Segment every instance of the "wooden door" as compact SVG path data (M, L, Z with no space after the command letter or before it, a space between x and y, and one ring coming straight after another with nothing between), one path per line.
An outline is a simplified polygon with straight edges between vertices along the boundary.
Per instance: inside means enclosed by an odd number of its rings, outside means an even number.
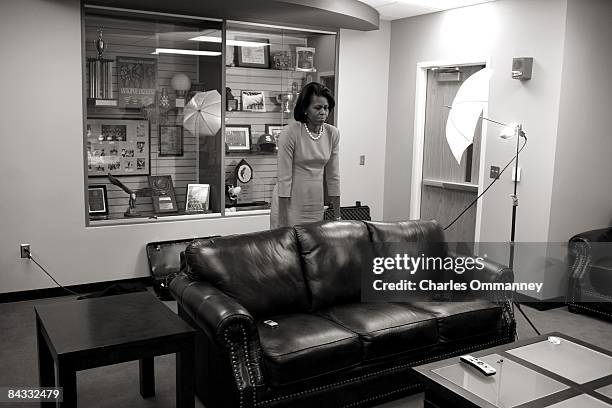
M450 106L461 84L470 76L485 66L459 66L460 75L453 74L454 67L449 68L429 69L427 73L427 81L423 159L421 195L421 219L436 219L444 228L477 197L480 156L481 134L481 119L476 128L473 144L464 153L459 165L454 158L446 140L445 129L450 109L445 106ZM454 249L471 249L474 241L477 203L469 210L451 227L444 232L448 243L464 243Z

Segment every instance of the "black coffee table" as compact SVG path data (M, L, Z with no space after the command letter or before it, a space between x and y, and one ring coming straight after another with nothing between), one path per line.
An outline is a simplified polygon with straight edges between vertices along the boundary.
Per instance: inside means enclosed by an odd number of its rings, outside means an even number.
M76 371L134 360L140 360L140 393L144 399L155 395L154 371L154 356L176 353L176 406L182 408L194 408L194 330L149 292L137 293L82 300L77 300L35 307L36 317L40 387L63 387L63 401L60 407L77 407L77 392ZM46 403L42 406L53 406L54 403Z
M612 356L611 352L559 333L551 333L545 335L476 352L468 353L485 361L496 369L496 374L490 377L484 376L471 367L459 362L459 356L414 368L420 375L426 387L425 398L425 408L455 408L460 407L497 408L501 407L538 408L599 408L612 407ZM560 342L549 341L549 335L558 338Z

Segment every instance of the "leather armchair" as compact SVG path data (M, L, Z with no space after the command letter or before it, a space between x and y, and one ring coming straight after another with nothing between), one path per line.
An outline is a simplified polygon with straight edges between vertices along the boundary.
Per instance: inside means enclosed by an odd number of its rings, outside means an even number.
M612 227L584 232L576 235L569 240L568 251L569 277L568 291L566 301L570 312L577 313L581 312L591 314L612 321Z

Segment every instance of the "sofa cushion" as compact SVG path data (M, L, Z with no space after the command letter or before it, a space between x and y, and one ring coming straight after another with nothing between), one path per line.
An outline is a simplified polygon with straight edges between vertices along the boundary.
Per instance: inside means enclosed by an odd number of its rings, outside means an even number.
M444 233L437 221L433 220L409 220L411 221L391 222L365 222L369 232L371 240L374 244L392 243L399 243L404 245L399 246L409 251L408 255L417 257L423 254L427 256L447 256L447 246L445 242ZM394 248L380 245L377 248ZM385 254L388 256L394 256L394 254ZM412 245L405 245L410 242Z
M330 321L316 315L302 314L286 315L271 318L279 325L273 328L260 321L257 324L266 372L271 383L277 386L305 379L340 370L359 364L361 360L361 344L356 334Z
M281 311L288 313L305 311L310 307L307 290L301 268L295 231L291 228L281 228L276 230L214 238L194 241L186 250L187 273L192 280L206 280L226 294L234 298L254 316L264 316Z
M361 221L344 221L328 222L324 221L294 227L297 233L300 254L303 262L306 281L312 297L312 306L314 310L333 305L359 301L361 293L361 273L371 273L372 261L371 244L366 226Z
M319 312L320 315L358 334L363 346L365 361L411 351L436 344L438 340L438 332L436 318L431 314L411 308L407 305L392 303L355 303L330 307Z
M413 276L413 280L430 279L437 282L447 282L455 276L454 270L445 270L442 266L448 254L448 245L445 241L443 230L436 220L411 220L398 222L365 222L370 235L375 256L380 257L391 258L404 254L412 258L423 258L421 265L428 264L426 268L420 267Z
M502 307L486 300L481 299L463 302L412 302L408 304L411 307L432 314L437 317L440 341L455 341L497 332L502 329Z

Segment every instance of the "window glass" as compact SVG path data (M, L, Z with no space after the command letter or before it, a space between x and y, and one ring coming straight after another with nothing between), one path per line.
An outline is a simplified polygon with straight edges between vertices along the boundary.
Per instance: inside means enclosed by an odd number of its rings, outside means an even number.
M225 153L224 168L226 186L240 186L240 193L226 199L227 211L242 211L269 208L277 176L277 139L283 127L294 121L293 108L299 92L303 86L312 81L323 83L335 92L336 34L319 33L231 22L227 24L226 57L226 90ZM334 124L335 117L332 113L327 122Z
M223 65L221 40L222 22L206 20L169 18L136 14L128 17L86 10L85 27L84 91L87 103L84 135L85 165L88 189L89 220L94 223L100 219L146 218L189 214L220 213L223 205L222 166L222 82Z

